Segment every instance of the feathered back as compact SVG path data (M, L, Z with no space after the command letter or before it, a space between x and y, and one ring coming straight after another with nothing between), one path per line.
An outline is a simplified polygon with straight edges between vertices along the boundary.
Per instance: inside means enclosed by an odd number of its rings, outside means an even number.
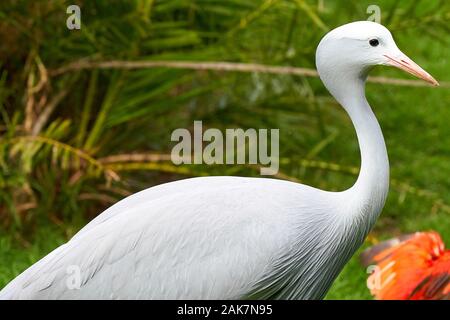
M419 232L418 233L406 235L383 242L372 247L363 252L361 260L364 266L374 265L373 272L369 277L367 283L369 288L376 299L385 300L402 300L406 299L425 300L450 299L450 250L445 250L443 241L437 232Z

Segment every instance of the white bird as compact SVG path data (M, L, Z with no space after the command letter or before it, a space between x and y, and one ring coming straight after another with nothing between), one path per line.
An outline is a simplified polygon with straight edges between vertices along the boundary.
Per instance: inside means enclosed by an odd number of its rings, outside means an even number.
M249 298L316 299L323 298L342 268L362 243L383 208L389 185L389 165L384 139L379 125L365 97L365 82L369 69L376 65L391 65L402 69L435 85L439 83L398 49L389 31L379 24L365 21L347 24L333 30L324 36L317 49L316 60L317 69L324 84L349 115L356 130L361 154L361 170L356 182L350 189L340 192L328 192L297 183L267 178L215 177L194 178L164 184L147 189L126 198L106 210L87 225L70 240L30 267L11 282L0 293L0 299L234 299Z

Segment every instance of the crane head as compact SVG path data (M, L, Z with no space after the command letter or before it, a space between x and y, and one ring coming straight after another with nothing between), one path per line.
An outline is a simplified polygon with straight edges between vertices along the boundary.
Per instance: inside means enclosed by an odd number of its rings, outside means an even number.
M380 24L368 21L359 21L343 25L327 33L322 39L317 49L316 56L316 60L317 68L320 74L329 70L337 69L340 74L351 74L364 77L373 66L380 65L394 66L415 76L435 86L440 85L433 77L403 53L397 46L389 30Z

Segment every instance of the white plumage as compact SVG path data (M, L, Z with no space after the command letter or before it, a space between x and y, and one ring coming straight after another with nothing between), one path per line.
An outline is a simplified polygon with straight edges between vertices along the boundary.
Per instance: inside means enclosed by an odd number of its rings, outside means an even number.
M0 291L0 299L193 299L292 298L316 299L323 297L344 265L363 241L383 207L388 188L388 160L381 130L364 96L364 82L369 66L379 64L393 64L384 54L397 61L407 61L411 72L431 82L436 81L400 53L386 28L372 22L357 22L335 29L322 39L317 52L317 65L320 76L329 90L348 112L356 128L362 158L361 171L357 181L353 187L343 192L329 192L296 183L272 179L231 177L213 177L186 179L153 187L133 195L112 206L88 224L69 241L33 265ZM74 266L81 278L80 287L73 289L68 282L72 280ZM373 48L368 41L375 38L379 40L379 46Z

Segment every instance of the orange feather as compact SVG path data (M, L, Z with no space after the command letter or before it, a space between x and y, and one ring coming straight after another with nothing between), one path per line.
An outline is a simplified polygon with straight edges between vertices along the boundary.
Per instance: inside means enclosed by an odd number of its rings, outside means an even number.
M367 282L370 290L376 299L385 300L402 300L406 299L421 300L450 299L450 250L445 250L443 241L437 232L419 232L412 235L405 236L379 244L369 249L363 254L362 258L375 264L374 271L369 277Z

